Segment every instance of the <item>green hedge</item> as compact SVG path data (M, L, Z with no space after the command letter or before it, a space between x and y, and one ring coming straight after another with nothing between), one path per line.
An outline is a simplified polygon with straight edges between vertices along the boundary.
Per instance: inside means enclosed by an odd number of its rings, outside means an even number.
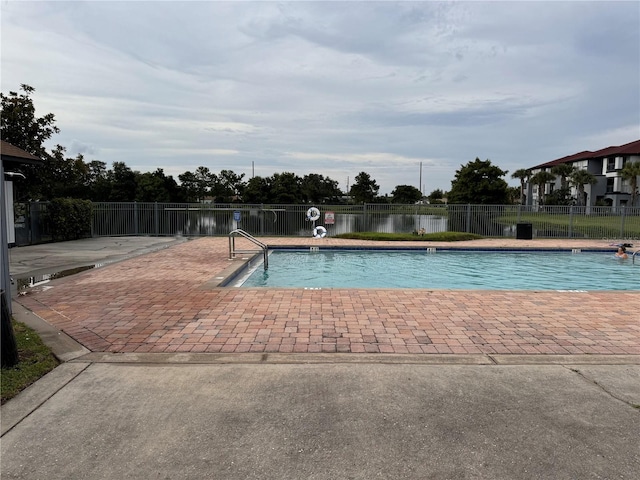
M49 203L47 211L51 229L51 234L54 241L72 240L82 238L91 237L92 206L92 202L88 200L84 200L65 198L54 199Z
M440 232L421 235L417 233L408 233L404 234L400 233L363 232L353 232L335 235L334 238L380 241L431 241L450 242L471 240L482 239L483 237L475 234L458 232Z

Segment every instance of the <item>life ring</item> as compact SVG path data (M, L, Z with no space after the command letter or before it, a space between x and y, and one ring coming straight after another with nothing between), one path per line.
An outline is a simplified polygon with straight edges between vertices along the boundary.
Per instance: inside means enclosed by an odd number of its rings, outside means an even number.
M323 238L326 236L327 232L326 228L322 226L318 226L314 228L313 233L313 237L316 238Z
M320 213L319 209L315 207L312 207L307 210L306 216L307 214L307 219L311 221L315 221L319 219L320 217Z

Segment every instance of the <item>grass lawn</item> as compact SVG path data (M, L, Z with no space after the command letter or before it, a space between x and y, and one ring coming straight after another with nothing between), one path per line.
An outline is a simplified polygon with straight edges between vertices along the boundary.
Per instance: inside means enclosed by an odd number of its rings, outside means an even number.
M358 233L348 233L335 235L334 238L354 239L361 240L384 241L434 241L447 242L482 239L483 237L479 235L461 232L443 232L420 235L408 233L404 234L390 233L366 232L360 232Z
M624 218L624 225L621 216L589 215L574 215L572 221L572 228L574 232L587 235L591 237L614 238L620 237L631 238L636 238L640 236L640 217L636 216L628 216ZM522 213L519 218L516 214L500 216L496 220L500 223L506 225L512 225L518 222L532 223L534 229L542 230L551 229L555 229L563 231L568 231L570 222L570 218L568 214Z
M18 348L19 362L15 367L9 368L2 368L1 373L1 403L3 404L50 371L54 369L59 363L51 351L42 341L35 331L21 322L12 322Z

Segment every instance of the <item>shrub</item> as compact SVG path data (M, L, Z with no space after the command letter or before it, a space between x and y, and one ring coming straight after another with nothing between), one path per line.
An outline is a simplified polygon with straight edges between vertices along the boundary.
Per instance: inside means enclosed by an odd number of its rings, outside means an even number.
M47 211L49 219L52 237L54 241L69 240L91 237L92 202L88 200L73 199L67 198L53 199L49 204Z

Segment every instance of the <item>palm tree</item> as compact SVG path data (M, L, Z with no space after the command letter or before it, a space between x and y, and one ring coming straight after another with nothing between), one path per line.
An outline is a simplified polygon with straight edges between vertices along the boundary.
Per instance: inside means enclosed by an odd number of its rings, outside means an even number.
M524 188L526 183L529 179L531 175L530 171L526 169L518 169L510 176L520 180L520 204L522 205L524 202Z
M562 163L564 164L559 164L552 167L551 172L553 174L560 177L561 184L561 188L565 190L568 186L568 179L571 175L576 169L574 166L569 163Z
M585 198L585 184L593 185L597 182L597 178L592 174L585 170L575 170L570 177L571 183L578 188L578 205L583 207Z
M552 181L556 178L554 174L544 170L539 171L539 172L532 176L530 180L533 184L538 186L539 201L539 205L544 205L545 189L546 184Z
M631 189L631 206L634 206L636 199L638 195L638 178L640 175L640 162L627 162L621 170L619 175L624 179L630 181Z

